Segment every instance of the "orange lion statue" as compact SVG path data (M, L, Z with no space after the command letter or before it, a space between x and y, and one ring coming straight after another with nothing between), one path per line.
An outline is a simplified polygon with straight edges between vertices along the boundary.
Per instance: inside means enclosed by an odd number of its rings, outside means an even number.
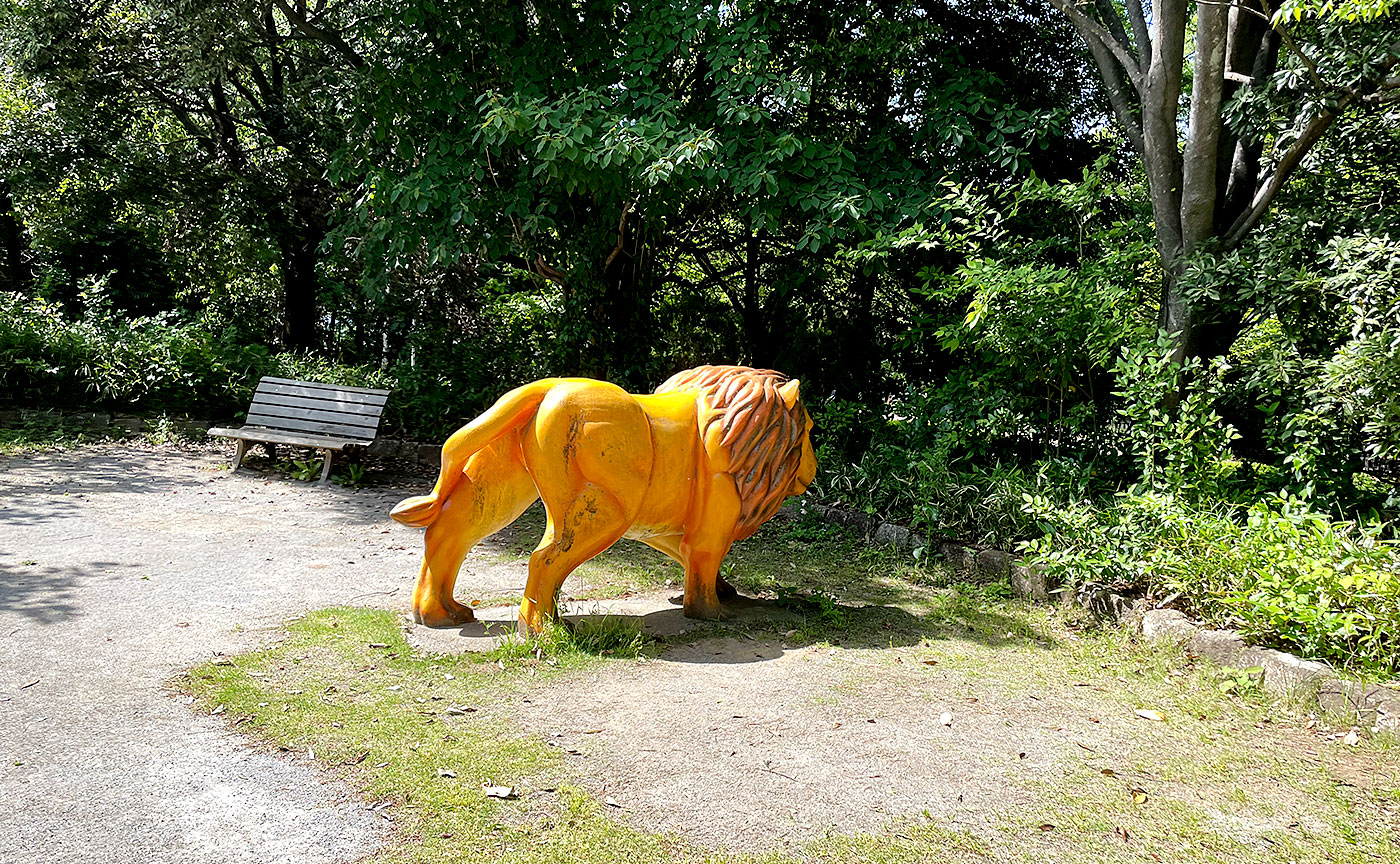
M391 517L404 524L426 528L424 558L413 596L413 619L428 626L451 626L475 620L471 608L452 597L457 573L467 553L476 543L513 522L537 499L543 499L548 519L544 534L531 559L518 623L522 632L537 632L556 615L556 599L563 582L578 567L625 537L646 543L680 563L685 571L684 612L689 618L719 618L721 592L733 592L719 577L720 564L734 542L748 537L777 513L784 499L804 492L815 477L816 459L808 437L812 424L799 395L799 383L773 371L737 366L705 366L676 374L649 395L630 394L610 383L580 378L549 378L517 388L445 441L440 474L430 495L407 498L392 509Z

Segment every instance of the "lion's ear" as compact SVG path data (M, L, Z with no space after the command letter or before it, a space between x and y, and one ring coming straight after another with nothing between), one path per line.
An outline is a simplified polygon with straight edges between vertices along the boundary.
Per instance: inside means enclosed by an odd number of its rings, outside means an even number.
M798 379L792 379L785 384L778 388L778 392L781 396L788 409L793 409L799 398L799 389L800 383Z

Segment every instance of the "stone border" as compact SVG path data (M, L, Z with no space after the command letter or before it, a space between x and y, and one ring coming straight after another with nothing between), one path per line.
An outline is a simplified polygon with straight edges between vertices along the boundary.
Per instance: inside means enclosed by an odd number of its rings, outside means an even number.
M1036 569L1019 564L1017 556L995 548L971 546L944 541L937 543L934 552L942 562L968 581L982 583L1008 579L1016 596L1036 602L1048 602L1051 596L1051 588L1044 574ZM842 526L860 535L869 544L893 549L898 552L911 554L917 549L931 548L929 538L919 532L864 514L801 499L784 504L783 513L792 519L815 513L821 520Z
M1400 691L1385 687L1344 680L1327 664L1303 659L1282 651L1251 646L1236 632L1210 629L1189 620L1183 611L1172 609L1152 609L1143 613L1137 629L1145 638L1157 642L1170 642L1193 654L1206 658L1222 666L1237 668L1258 667L1263 670L1261 685L1275 695L1291 695L1315 691L1318 706L1325 711L1339 711L1353 715L1359 725L1388 730L1400 730Z
M0 410L0 427L14 427L31 420L44 419L60 423L63 427L79 431L97 433L112 431L128 434L137 434L157 428L152 418L131 414L87 411L81 412L65 412L49 409L17 409L13 410ZM212 424L207 421L169 417L167 423L187 435L202 436Z
M1172 642L1184 650L1227 668L1262 668L1261 687L1279 696L1313 693L1321 710L1353 714L1359 726L1400 731L1400 690L1344 680L1326 663L1306 660L1284 651L1247 645L1243 637L1231 631L1209 629L1188 619L1179 609L1146 609L1146 604L1111 592L1082 591L1064 596L1065 603L1077 603L1101 617L1131 625L1141 636L1156 642ZM1007 578L1016 597L1040 603L1049 602L1054 589L1040 569L1020 564L1018 557L1000 550L940 541L936 549L943 563L975 583ZM907 528L882 521L875 517L800 499L783 507L790 519L814 513L822 520L852 529L870 543L912 553L915 548L929 548L928 538Z

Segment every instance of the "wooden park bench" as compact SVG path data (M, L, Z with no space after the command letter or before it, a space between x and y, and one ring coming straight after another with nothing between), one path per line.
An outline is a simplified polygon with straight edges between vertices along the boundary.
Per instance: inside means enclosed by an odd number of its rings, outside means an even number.
M207 434L237 439L234 472L240 467L250 442L266 444L270 455L275 455L275 445L280 444L318 449L324 452L324 463L319 482L325 484L329 476L334 453L349 445L367 445L375 439L383 410L390 391L269 377L263 377L257 387L244 424L241 428L210 428Z

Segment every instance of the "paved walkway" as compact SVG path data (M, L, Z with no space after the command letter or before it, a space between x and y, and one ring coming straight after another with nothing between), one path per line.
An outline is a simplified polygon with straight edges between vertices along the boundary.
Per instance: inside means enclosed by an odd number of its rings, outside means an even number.
M195 714L163 685L180 670L217 654L238 652L274 636L279 622L303 610L337 604L377 605L406 610L421 543L419 533L388 521L387 509L408 490L353 491L221 470L227 456L96 448L0 459L0 844L0 862L86 862L160 864L353 861L377 848L386 824L370 816L350 790L301 763L252 750L216 720Z

